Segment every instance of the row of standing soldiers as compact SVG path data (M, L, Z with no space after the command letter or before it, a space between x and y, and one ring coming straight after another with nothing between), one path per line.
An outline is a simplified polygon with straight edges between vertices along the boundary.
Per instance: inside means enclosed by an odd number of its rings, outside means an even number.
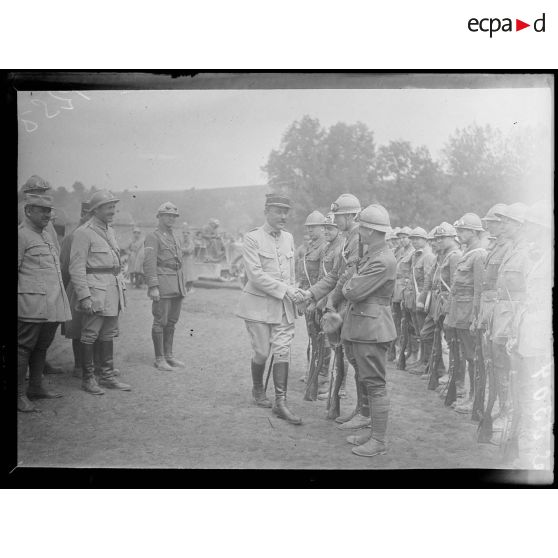
M500 445L505 462L512 463L518 460L520 444L522 448L523 467L548 470L551 442L550 364L552 360L550 314L551 300L550 215L545 205L540 202L531 207L518 203L509 205L497 204L481 219L475 213L468 213L452 225L444 222L426 235L423 229L401 230L391 240L398 261L396 291L402 293L398 301L394 294L393 308L394 316L401 315L398 339L392 344L390 358L397 361L397 368L416 374L428 382L428 389L437 390L447 406L479 423L478 441ZM442 347L443 339L449 348L448 369L446 373ZM416 343L420 348L420 357L410 364L406 357L416 352ZM407 238L411 240L414 248L408 249ZM468 390L464 384L468 375Z
M482 219L473 213L467 213L452 225L444 222L427 233L422 227L390 229L385 236L397 261L391 309L398 337L390 343L387 356L398 368L419 376L427 382L428 389L437 391L448 406L478 422L478 441L500 445L505 462L512 463L521 455L527 468L548 469L550 465L552 409L551 398L552 352L550 316L552 279L550 242L551 220L546 206L540 202L531 207L518 203L509 205L497 204ZM327 399L330 406L332 385L329 380L332 349L331 336L325 335L322 318L327 304L343 314L345 303L339 285L327 296L330 286L325 278L341 265L351 270L360 259L358 219L340 231L332 213L325 216L314 210L305 221L306 243L297 252L297 283L299 288L312 291L317 302L308 304L304 310L309 340L308 354L309 368L302 380L308 382L305 399ZM341 430L356 430L371 427L370 411L361 383L356 380L357 406L351 413L336 419ZM342 344L333 345L337 372L344 366ZM341 201L351 203L358 209L358 200L347 193ZM345 373L337 393L343 397Z

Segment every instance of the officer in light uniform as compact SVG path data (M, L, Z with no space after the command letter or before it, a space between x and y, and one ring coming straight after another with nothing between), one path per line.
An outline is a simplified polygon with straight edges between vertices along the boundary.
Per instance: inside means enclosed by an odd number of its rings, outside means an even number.
M18 230L18 410L22 412L38 411L29 399L56 398L63 395L48 390L43 386L42 378L46 357L46 352L53 340L58 325L71 318L69 303L64 289L57 250L50 235L46 231L53 207L52 198L46 195L26 194L24 201L24 219ZM29 388L25 391L25 378L29 365Z
M419 341L420 349L420 360L417 358L416 362L407 361L407 368L409 372L418 375L422 374L422 366L425 366L430 355L427 353L426 348L420 338L420 333L426 317L423 307L417 306L418 299L424 287L425 278L429 273L434 264L436 258L427 242L427 233L422 227L417 227L411 231L409 237L414 248L411 260L411 268L410 277L407 281L403 294L405 309L410 315L415 335Z
M248 280L241 294L236 314L243 319L250 337L253 351L251 369L253 385L252 394L255 402L259 407L271 408L271 403L266 397L263 380L266 362L271 353L273 359L273 378L275 389L275 403L272 410L274 414L292 424L302 424L302 420L289 409L286 402L291 344L294 336L295 304L303 302L303 297L295 284L294 244L292 235L284 230L291 207L290 200L285 196L277 194L267 194L264 213L266 218L265 224L245 234L243 246L243 257Z
M447 319L448 327L455 328L462 350L463 356L467 363L469 378L469 392L467 402L457 403L455 411L466 414L472 412L475 389L475 337L470 330L471 325L477 322L480 305L482 286L484 263L486 256L486 251L481 245L480 234L483 230L480 218L475 213L466 213L456 224L457 233L462 245L465 249L461 258L458 262L451 286L450 307ZM456 387L458 392L463 390L464 372L464 366L459 366L459 375L456 379Z
M145 247L144 271L146 283L148 287L148 296L152 301L152 312L153 316L152 335L155 357L154 367L164 371L171 371L175 368L183 367L184 363L173 356L173 343L176 324L180 316L183 298L186 293L185 279L182 268L182 245L180 235L173 229L179 214L177 206L170 202L165 202L158 209L156 216L159 223L155 231L147 235L144 243Z
M106 388L127 391L131 389L129 385L119 381L114 370L114 339L118 334L118 314L126 307L125 295L126 285L121 273L120 253L114 232L110 224L113 220L118 200L108 189L95 192L88 203L93 217L75 232L71 248L69 270L73 290L70 303L81 311L82 390L94 395L100 395L104 393L99 384ZM98 384L95 378L94 359L94 344L98 339L100 344L101 371Z
M333 311L343 315L345 311L347 302L342 291L342 287L354 271L354 267L359 258L359 225L356 219L361 209L359 200L353 194L342 194L331 206L335 221L339 228L345 234L345 238L338 267L334 267L307 292L305 297L316 302L327 296L324 312ZM351 412L335 419L340 430L348 430L361 428L370 424L370 420L367 394L364 390L359 379L356 360L350 350L345 347L345 355L355 370L355 380L357 399L355 409Z
M359 216L360 238L367 247L366 253L359 261L352 276L343 287L343 293L349 303L341 335L357 361L359 377L368 396L371 421L371 430L365 429L363 433L347 437L347 441L355 446L351 451L358 456L372 457L387 452L386 436L389 408L389 400L386 387L386 357L389 344L397 335L391 312L390 305L396 278L396 259L385 241L385 234L390 226L388 213L382 205L373 204L364 209Z

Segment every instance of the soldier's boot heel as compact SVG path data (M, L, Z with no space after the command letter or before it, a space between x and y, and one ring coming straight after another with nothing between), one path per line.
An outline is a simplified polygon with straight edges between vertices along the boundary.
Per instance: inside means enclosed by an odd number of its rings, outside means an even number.
M263 377L265 369L265 364L259 364L252 361L251 364L251 371L253 384L252 395L254 402L260 407L267 408L271 408L272 404L266 395L263 383Z
M94 348L93 344L89 344L81 343L82 380L81 389L93 395L102 395L105 393L98 385L95 377L94 368Z
M286 421L294 425L302 425L302 419L291 412L286 403L286 398L288 378L288 368L289 366L287 362L278 362L273 365L273 377L275 389L275 404L272 409L273 414Z

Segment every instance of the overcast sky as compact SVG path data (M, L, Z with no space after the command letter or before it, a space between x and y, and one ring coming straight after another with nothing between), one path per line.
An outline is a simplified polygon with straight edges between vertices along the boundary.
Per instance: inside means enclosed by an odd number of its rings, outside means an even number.
M266 183L266 177L260 167L266 163L270 150L278 147L282 135L291 123L306 114L319 119L322 125L329 126L340 121L351 124L361 120L373 131L377 145L400 139L427 146L436 159L447 137L457 129L473 123L494 125L504 132L529 126L540 128L550 141L552 115L550 89L526 89L456 90L306 90L106 91L18 93L19 138L18 187L32 174L38 174L51 182L54 187L64 186L69 189L76 179L88 186L94 185L118 190L137 188L143 190L225 187Z

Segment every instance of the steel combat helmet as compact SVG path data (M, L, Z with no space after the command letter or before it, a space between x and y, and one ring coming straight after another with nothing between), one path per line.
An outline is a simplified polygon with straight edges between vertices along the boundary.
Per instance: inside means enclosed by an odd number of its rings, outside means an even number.
M174 204L171 202L165 202L158 208L156 216L162 215L164 214L173 215L178 217L179 215L178 207Z
M465 213L461 218L457 220L454 226L457 229L466 229L476 231L483 231L482 222L478 215L474 213Z
M421 227L417 227L413 229L412 229L409 235L409 237L415 237L420 238L427 239L427 232Z
M528 208L525 204L519 202L507 206L503 209L495 213L496 216L502 218L520 223L523 223L525 214Z
M386 233L391 230L389 215L386 209L382 206L378 204L373 204L368 206L360 212L358 219L359 226L376 230Z
M337 199L331 206L331 211L335 214L357 214L362 210L359 200L353 195L349 193L340 195Z
M98 191L93 194L89 201L89 208L90 212L92 212L99 207L106 204L121 201L117 198L108 190L104 189Z
M308 215L304 224L304 226L323 226L325 223L325 219L324 215L320 212L316 210L312 212Z

